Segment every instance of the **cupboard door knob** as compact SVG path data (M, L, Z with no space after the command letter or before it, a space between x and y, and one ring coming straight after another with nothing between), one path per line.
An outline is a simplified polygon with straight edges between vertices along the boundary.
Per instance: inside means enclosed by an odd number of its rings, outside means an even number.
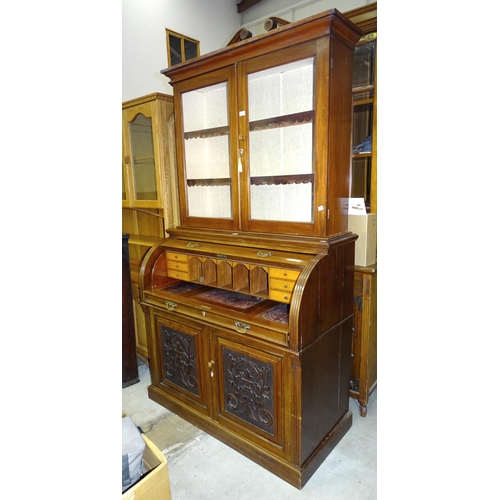
M208 362L208 367L210 368L214 367L215 363L216 362L212 360Z

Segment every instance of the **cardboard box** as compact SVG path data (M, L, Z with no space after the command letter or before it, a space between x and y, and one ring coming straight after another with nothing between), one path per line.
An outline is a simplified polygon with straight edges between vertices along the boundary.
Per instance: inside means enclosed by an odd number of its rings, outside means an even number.
M146 444L146 446L143 457L144 469L144 474L142 478L122 494L122 500L172 500L171 493L167 462L166 458L160 450L142 433L141 435Z
M348 214L348 230L358 235L355 245L355 265L365 267L376 263L377 235L377 214L358 214L360 215Z

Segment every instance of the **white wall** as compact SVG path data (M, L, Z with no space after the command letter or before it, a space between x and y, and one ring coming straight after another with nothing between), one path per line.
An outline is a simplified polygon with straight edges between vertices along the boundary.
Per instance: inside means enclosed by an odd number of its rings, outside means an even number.
M262 0L258 4L242 13L242 26L248 29L255 36L265 32L264 27L265 20L272 16L281 18L287 21L292 22L335 8L342 12L346 12L373 2L376 0Z
M167 28L200 41L200 53L204 54L225 47L240 27L241 15L237 13L236 0L122 0L122 102L154 92L172 94L172 88L169 84L169 79L159 72L168 66L165 29Z
M224 47L242 26L250 30L254 36L265 32L264 23L269 16L277 16L289 21L295 21L336 7L341 13L370 3L374 0L263 0L241 14L237 13L237 4L242 0L122 0L122 102L155 92L172 94L172 87L168 84L169 80L159 72L168 66L165 29L167 28L200 41L200 53L205 54Z

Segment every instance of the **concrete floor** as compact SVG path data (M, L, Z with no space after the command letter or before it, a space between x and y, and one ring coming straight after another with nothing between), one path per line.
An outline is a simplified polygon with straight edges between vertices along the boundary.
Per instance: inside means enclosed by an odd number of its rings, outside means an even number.
M258 498L264 500L304 499L319 500L373 500L377 498L377 401L376 390L371 394L366 417L360 417L356 400L350 398L350 408L353 413L353 426L315 473L302 490L297 489L268 471L148 398L147 388L150 383L149 367L139 360L139 382L122 390L122 412L131 418L167 457L173 500L195 500L214 499L242 500Z

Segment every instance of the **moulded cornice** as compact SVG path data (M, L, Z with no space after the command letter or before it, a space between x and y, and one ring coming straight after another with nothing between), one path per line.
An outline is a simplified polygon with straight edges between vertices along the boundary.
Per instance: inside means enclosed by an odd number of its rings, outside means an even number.
M143 104L157 100L162 100L166 101L173 102L173 95L164 94L156 92L156 93L149 94L132 100L126 101L122 103L122 109L126 109L140 104Z
M364 35L365 34L377 31L377 2L375 2L364 6L344 13L344 15L363 31Z

